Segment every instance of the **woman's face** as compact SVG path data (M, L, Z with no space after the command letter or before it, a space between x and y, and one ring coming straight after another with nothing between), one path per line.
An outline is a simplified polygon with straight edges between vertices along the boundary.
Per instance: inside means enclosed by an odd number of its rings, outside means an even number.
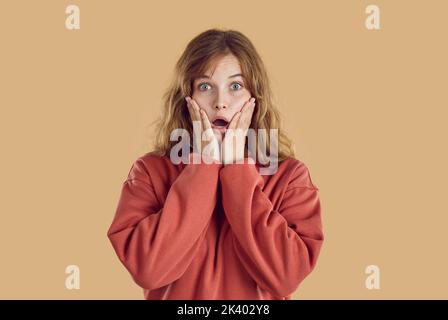
M241 71L238 59L234 55L230 54L218 60L214 71L208 69L203 76L193 80L193 92L192 97L207 114L211 123L215 117L219 116L224 117L229 124L236 112L241 110L245 103L251 98L251 94L246 87L245 79L241 75Z

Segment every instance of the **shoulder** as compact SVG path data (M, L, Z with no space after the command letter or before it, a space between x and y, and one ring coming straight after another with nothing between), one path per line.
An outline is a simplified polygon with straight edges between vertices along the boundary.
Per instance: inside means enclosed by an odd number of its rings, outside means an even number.
M308 167L305 162L298 158L290 157L284 160L283 160L279 167L281 167L283 172L288 175L288 188L302 187L314 189L319 189L316 184L312 180L310 171Z
M175 166L167 157L159 155L155 153L151 152L147 152L134 160L129 171L128 175L128 179L144 180L145 181L151 180L151 177L161 173L168 172L172 171Z

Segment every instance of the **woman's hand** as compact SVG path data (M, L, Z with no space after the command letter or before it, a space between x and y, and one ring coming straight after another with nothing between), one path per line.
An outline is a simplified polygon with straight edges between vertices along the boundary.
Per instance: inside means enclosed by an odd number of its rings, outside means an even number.
M255 98L252 97L249 101L247 101L241 110L235 114L230 123L228 127L223 141L222 162L225 165L238 162L244 162L244 157L245 143L247 132L251 123L253 113L255 106ZM254 163L253 159L248 158L249 163Z
M194 131L193 135L194 141L193 152L200 154L206 159L210 160L210 158L221 163L220 144L217 138L214 133L207 115L205 111L201 109L195 100L188 96L185 98L190 115L193 122L193 130L195 130L195 126L197 127L196 132ZM201 146L201 150L199 152L198 147Z

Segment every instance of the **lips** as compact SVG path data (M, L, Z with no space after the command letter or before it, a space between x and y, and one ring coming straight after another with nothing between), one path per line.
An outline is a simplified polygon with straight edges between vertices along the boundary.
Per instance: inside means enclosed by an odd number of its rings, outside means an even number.
M212 123L216 126L219 127L223 127L227 126L228 122L224 120L220 119L216 120Z
M212 127L215 128L227 128L227 127L229 123L226 118L218 116L219 117L215 117L211 123Z

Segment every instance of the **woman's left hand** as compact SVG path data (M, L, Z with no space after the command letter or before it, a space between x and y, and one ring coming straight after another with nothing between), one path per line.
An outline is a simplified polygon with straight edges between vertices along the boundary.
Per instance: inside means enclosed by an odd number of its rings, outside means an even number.
M245 143L247 132L251 123L253 113L255 106L255 98L252 97L251 99L247 101L241 110L235 114L230 123L227 129L223 140L222 151L222 163L225 165L244 161L244 157Z

